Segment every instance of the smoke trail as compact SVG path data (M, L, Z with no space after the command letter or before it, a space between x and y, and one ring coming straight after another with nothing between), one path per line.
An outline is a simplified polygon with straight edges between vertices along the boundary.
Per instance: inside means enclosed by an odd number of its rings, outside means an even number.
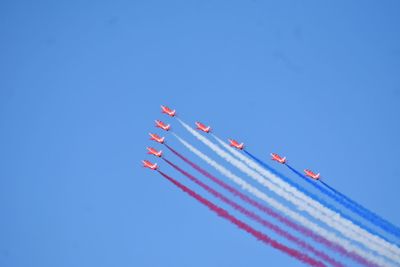
M292 257L311 266L323 267L326 266L324 263L317 261L306 255L298 251L288 247L272 239L266 235L256 230L227 212L227 211L214 204L182 184L175 180L171 177L160 171L158 171L161 175L183 191L214 212L219 216L229 221L237 226L241 229L247 232L252 235L259 240L264 243L271 246Z
M341 219L339 214L330 212L332 217L325 216L321 211L329 212L326 208L306 197L302 194L301 200L295 198L293 188L290 188L291 195L281 187L277 187L268 180L264 179L261 175L248 167L245 164L233 157L183 122L179 118L178 120L182 125L182 126L194 136L201 141L221 157L246 174L250 177L296 206L300 210L305 211L312 216L338 231L347 237L357 241L364 246L396 262L400 262L400 257L387 249L380 246L368 240L365 235L353 232L353 230L356 226L347 220L345 221L347 225L343 225L337 222L337 219ZM270 178L278 179L278 182L284 182L273 175L269 175ZM309 204L311 201L314 205L313 207ZM228 144L226 149L230 149ZM251 161L252 165L257 165ZM262 167L260 171L265 171ZM298 190L295 194L299 195ZM375 239L370 240L375 242ZM239 152L238 154L243 157Z
M328 188L332 191L336 193L338 195L342 195L341 193L336 190L332 187L330 186L326 183L321 180L319 180L324 186ZM347 198L347 197L343 195L343 198ZM294 169L294 168L291 167L291 169L295 170Z
M400 237L400 229L396 226L382 218L378 215L370 211L359 204L333 188L321 180L319 180L322 184L330 190L328 190L319 184L309 179L288 164L285 164L290 170L324 194L346 207L351 204L351 210L372 223L389 233L397 237Z
M255 156L251 153L246 150L243 150L247 155L263 167L275 175L281 178L286 182L295 188L309 197L317 201L327 208L331 210L340 214L344 218L351 221L356 225L366 230L372 234L378 236L387 242L391 242L387 238L355 219L342 212L342 211L316 195L310 192L301 186L273 168L266 163ZM346 208L354 212L356 212L353 207L339 198L333 194L334 199ZM297 171L287 164L284 164L298 175L303 175ZM317 184L316 183L307 178L303 176L302 178L313 184ZM362 217L370 222L368 217ZM328 191L324 188L321 188L325 191ZM332 192L328 192L328 193L332 195Z
M248 165L251 169L243 163L221 149L213 143L187 125L181 122L184 127L196 137L221 157L258 182L272 191L294 204L299 210L303 210L315 218L338 231L349 238L359 242L360 244L397 263L400 263L400 252L396 246L376 236L375 236L346 219L342 218L339 214L327 208L320 203L310 198L280 179L279 177L269 172L250 159L240 153L218 138L214 136L222 146ZM269 180L264 179L266 176Z
M239 197L240 199L256 208L266 214L272 217L281 222L292 229L302 234L311 238L315 241L319 243L324 245L330 249L350 258L362 264L367 266L372 265L363 258L356 254L347 252L344 248L339 245L335 244L321 236L298 224L297 224L264 205L256 201L232 187L200 167L185 157L168 145L164 144L170 151L189 165L204 176L209 179L235 196Z
M280 228L280 227L265 220L253 212L249 210L238 204L202 182L198 179L192 175L182 169L170 161L165 158L163 158L165 162L184 175L192 181L198 185L217 198L218 198L236 210L253 220L259 223L265 227L271 230L296 244L302 248L312 253L318 257L334 266L339 267L344 267L344 265L329 256L323 252L314 248L314 247L307 243L301 240Z
M362 256L364 263L366 259L369 264L362 263L368 265L372 264L383 266L394 266L383 259L365 251L354 245L346 239L340 238L334 233L328 231L316 224L312 222L305 217L296 212L293 211L280 203L274 199L269 197L265 194L228 170L198 150L174 133L173 134L177 139L177 140L193 153L213 167L223 175L241 187L242 189L247 191L256 197L264 201L277 210L301 224L313 232L334 243L339 246L342 246L348 253L355 253L360 256L360 257L352 259L362 262L359 260Z
M335 199L336 199L338 195L340 198L356 208L357 212L360 216L367 216L369 221L371 221L382 229L391 234L397 237L400 237L400 228L383 218L378 215L372 211L371 211L355 201L351 199L342 193L338 191L321 180L319 181L337 195L333 195L328 193L327 195ZM322 192L324 192L323 187L317 184L316 187Z

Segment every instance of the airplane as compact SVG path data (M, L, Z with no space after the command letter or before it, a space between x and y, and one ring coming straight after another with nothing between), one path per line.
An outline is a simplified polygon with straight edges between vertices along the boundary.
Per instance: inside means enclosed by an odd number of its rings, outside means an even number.
M158 151L155 149L151 147L147 147L148 153L149 154L151 154L155 156L160 157L162 156L162 151L160 151L162 150Z
M210 126L207 127L203 124L199 122L197 122L195 123L197 127L196 129L202 130L203 131L207 133L209 133L211 130Z
M172 117L174 117L176 113L176 110L172 110L166 106L161 105L162 113L164 113Z
M306 169L304 171L306 175L307 176L315 180L319 180L320 178L320 173L316 174L310 170Z
M166 131L169 131L170 129L170 125L168 124L166 124L159 120L155 120L156 124L156 127L160 128Z
M271 153L272 160L274 160L282 164L285 164L286 162L286 157L283 157L283 158L277 154L275 153Z
M240 150L242 150L244 147L244 143L240 143L240 145L236 140L230 139L228 139L230 143L230 146L234 147Z
M163 144L164 142L165 137L161 137L156 134L150 133L149 132L150 138L151 136L150 140L153 140L159 143Z
M146 160L144 160L141 162L145 165L142 165L146 168L152 169L153 170L157 170L158 168L157 163L154 163L154 164Z

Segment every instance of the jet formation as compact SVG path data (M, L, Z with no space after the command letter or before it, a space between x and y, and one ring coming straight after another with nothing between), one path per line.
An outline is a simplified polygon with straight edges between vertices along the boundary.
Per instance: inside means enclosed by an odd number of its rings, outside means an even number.
M176 110L163 105L161 105L161 112L171 117L176 117ZM211 127L204 124L200 122L195 121L196 129L202 131L206 133L211 133ZM160 120L155 120L155 126L165 131L170 131L171 129L170 123L169 125ZM320 173L315 173L309 169L305 169L304 172L306 177L308 177L314 180L320 180ZM228 139L230 146L235 148L239 150L244 150L244 142L239 143L239 142L233 139ZM276 153L271 153L271 159L281 164L286 164L287 161L286 158L281 156ZM161 137L154 133L149 133L150 139L163 145L165 141L165 137ZM162 157L163 152L151 147L147 147L148 153L155 156L159 158ZM156 170L159 168L155 162L154 164L147 160L143 160L143 166L152 170Z

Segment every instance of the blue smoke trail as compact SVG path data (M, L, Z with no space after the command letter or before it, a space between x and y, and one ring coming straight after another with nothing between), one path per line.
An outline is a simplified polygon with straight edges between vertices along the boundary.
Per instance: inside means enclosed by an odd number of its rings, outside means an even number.
M316 200L328 208L340 214L342 217L351 221L355 224L369 232L374 235L378 236L388 242L394 243L398 246L397 242L390 241L385 237L351 217L345 214L340 210L328 203L324 200L320 198L316 195L308 191L304 188L286 176L276 170L247 151L243 150L245 154L246 154L262 166L274 174L280 177L286 182L308 196ZM345 207L352 211L354 210L352 206L348 205L348 203L339 198L336 198L337 201ZM308 179L304 177L308 182L313 182ZM295 171L294 169L289 166L288 167Z
M374 224L387 232L392 234L397 237L400 237L400 229L396 226L387 221L364 207L336 190L321 180L319 180L326 188L315 182L309 179L292 167L290 165L286 164L287 167L304 180L312 185L320 191L328 196L333 199L340 203L345 202L354 208L351 210L370 221ZM328 187L331 191L327 190Z

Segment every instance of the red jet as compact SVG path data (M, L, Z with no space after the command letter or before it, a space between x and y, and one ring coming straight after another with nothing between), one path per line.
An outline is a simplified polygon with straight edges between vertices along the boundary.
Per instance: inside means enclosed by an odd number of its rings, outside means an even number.
M146 160L144 160L141 162L145 165L142 165L146 168L148 168L152 170L157 170L158 168L157 163L154 163L154 164Z
M151 147L147 147L148 153L149 154L151 154L155 156L160 157L162 156L162 151L160 151L162 150L158 151L155 149Z
M283 157L283 158L277 154L275 153L271 153L272 160L274 160L282 164L285 164L286 162L286 157Z
M203 124L199 122L196 122L197 129L201 130L207 133L209 133L211 130L210 126L207 127Z
M230 139L228 139L230 143L230 146L234 147L240 150L243 150L244 146L244 143L240 143L240 145L236 140Z
M176 113L176 111L174 110L172 110L166 106L161 105L162 113L164 113L172 117L174 117Z
M315 180L319 180L320 178L320 173L316 174L310 170L306 169L304 171L306 175L307 176Z
M154 121L156 122L156 127L160 128L166 131L169 131L170 129L170 125L168 124L166 124L159 120Z
M165 137L161 137L156 134L149 133L150 137L151 137L150 140L153 140L159 143L163 144L164 142Z

